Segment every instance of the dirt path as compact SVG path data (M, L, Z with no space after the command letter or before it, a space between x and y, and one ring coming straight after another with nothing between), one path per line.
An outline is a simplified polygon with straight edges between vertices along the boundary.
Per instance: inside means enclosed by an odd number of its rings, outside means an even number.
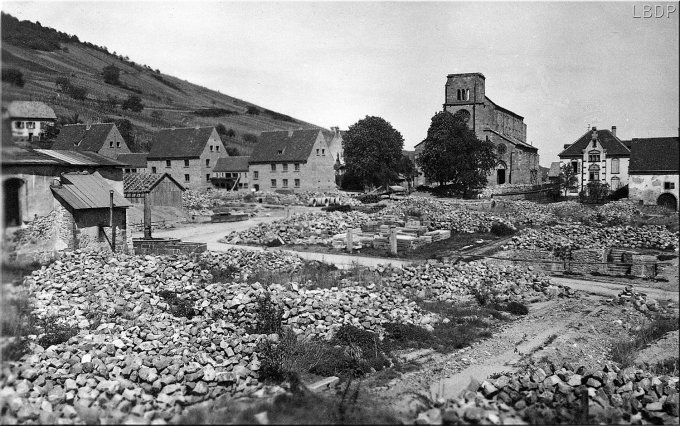
M671 301L678 302L679 298L678 292L664 290L655 288L645 287L635 287L634 283L628 283L624 282L618 284L607 282L584 280L562 277L553 277L550 278L552 283L569 286L574 289L607 297L615 297L623 290L625 286L633 286L636 290L646 294L648 297L656 299L659 301Z

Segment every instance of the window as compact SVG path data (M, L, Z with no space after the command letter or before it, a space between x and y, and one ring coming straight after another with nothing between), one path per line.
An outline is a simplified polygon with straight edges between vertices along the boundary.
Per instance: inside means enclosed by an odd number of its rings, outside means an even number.
M113 141L110 141L110 146L112 149L113 145Z
M210 167L210 159L206 159L205 161L206 165L206 167Z
M294 179L294 182L295 188L299 188L300 186L300 179Z
M190 166L190 160L186 159L184 161L184 167L187 168Z
M600 177L599 173L600 169L598 165L592 164L589 168L589 181L599 181Z
M277 186L276 179L271 179L271 188L276 188Z
M211 153L212 152L213 152L214 149L212 145L211 144L209 148Z
M253 178L254 180L258 180L259 176L259 171L253 171Z
M157 169L154 165L152 168L152 173L155 174L157 173Z
M184 174L184 181L186 182L190 182L190 175L188 174Z
M288 186L288 179L283 179L282 182L282 186L283 188L287 188Z
M322 156L325 156L325 149L321 149Z
M210 174L208 174L210 173L206 174L206 182L210 182Z
M295 163L294 166L294 170L295 172L299 172L300 170L300 165L299 163Z
M278 150L278 154L281 155L283 154L283 150Z
M469 89L465 89L465 100L469 100L470 98L470 96Z
M218 152L220 151L220 146L218 145L216 146L215 147L215 151Z
M320 150L318 149L316 149L316 155L319 156L320 154L319 155Z
M271 164L270 167L271 167L271 171L274 172L276 171L276 164Z
M675 189L675 183L673 182L664 182L664 189L667 190Z
M166 168L170 168L171 166L171 160L166 160ZM184 160L187 161L189 160Z
M24 127L24 122L19 121L15 123L15 127L18 129L23 129Z
M288 164L283 164L282 166L282 170L283 172L287 172L288 170Z
M580 172L579 167L579 163L576 161L572 161L571 163L574 173L578 173Z
M611 180L611 185L610 189L615 192L618 188L619 190L620 183L620 179L617 177L612 177Z
M26 128L29 129L35 129L35 122L27 122L26 124Z
M588 152L588 161L591 162L600 162L600 151L595 150Z
M619 170L619 159L617 158L613 158L611 161L611 172L612 174L616 174L620 173Z

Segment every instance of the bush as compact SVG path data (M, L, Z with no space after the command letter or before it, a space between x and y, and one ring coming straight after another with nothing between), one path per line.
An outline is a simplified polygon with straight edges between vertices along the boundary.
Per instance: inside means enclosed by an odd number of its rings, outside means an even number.
M673 318L669 318L655 317L648 323L643 326L636 332L632 335L632 339L621 340L612 344L611 353L612 360L618 363L623 367L632 366L639 351L662 337L667 333L672 331L676 331L680 328L677 317Z
M82 101L86 99L87 97L88 92L86 88L84 87L72 85L69 88L68 93L71 98Z
M332 212L336 211L343 212L348 212L352 211L352 207L349 205L329 205L331 206L323 207L320 209L323 211Z
M258 138L257 135L249 133L246 133L242 135L242 139L243 141L251 144L255 144L258 142Z
M252 106L249 106L247 109L246 113L250 115L258 115L260 114L260 110L256 107Z
M24 87L25 83L23 76L20 70L12 68L2 68L2 82L8 82L19 87Z
M279 308L272 302L270 294L267 292L263 297L258 298L258 306L255 314L256 314L255 324L247 330L249 334L282 334L283 328L283 310Z
M145 108L140 97L135 95L129 95L127 99L123 102L121 108L124 110L130 110L134 112L140 112Z
M619 188L613 192L609 195L610 200L618 200L626 198L630 197L629 196L629 189L628 184L624 186Z
M361 203L366 204L372 203L376 203L380 201L380 197L378 195L374 194L364 194L357 197L357 198Z
M44 335L39 339L37 343L44 348L66 342L72 337L76 336L79 330L77 326L72 326L59 322L57 316L51 316L39 320L41 328L44 330Z
M188 319L194 318L192 317L196 315L196 313L192 306L191 302L180 298L173 292L165 290L158 293L158 297L159 296L164 299L169 306L169 311L173 316L178 317L184 317Z
M507 236L515 234L518 231L513 227L503 222L494 222L491 227L490 232L495 235L500 237L503 236Z
M103 68L103 78L105 83L118 86L121 85L120 78L119 80L120 74L120 69L112 64Z
M425 185L420 185L415 188L417 191L424 192L432 192L433 189L429 186Z

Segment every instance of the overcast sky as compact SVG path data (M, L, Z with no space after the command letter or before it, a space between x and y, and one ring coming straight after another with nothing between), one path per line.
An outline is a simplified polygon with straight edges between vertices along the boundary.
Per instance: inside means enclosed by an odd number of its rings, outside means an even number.
M403 134L407 150L424 139L432 116L442 108L447 73L480 72L486 76L486 94L496 103L526 118L528 141L539 147L542 166L556 160L563 144L573 142L591 125L606 128L617 125L619 138L678 136L679 96L678 11L656 18L642 19L644 3L544 2L199 2L2 2L2 11L49 26L130 57L134 61L186 80L325 127L339 125L343 130L368 114L383 117ZM678 8L676 3L656 3Z

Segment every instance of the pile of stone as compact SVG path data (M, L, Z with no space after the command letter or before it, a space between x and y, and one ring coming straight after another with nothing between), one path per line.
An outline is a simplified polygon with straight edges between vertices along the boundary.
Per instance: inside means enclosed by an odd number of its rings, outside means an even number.
M360 228L362 224L368 222L370 218L367 214L359 212L339 212L319 212L296 214L287 219L283 219L268 223L261 223L257 226L243 231L230 233L224 238L224 242L234 244L246 244L265 245L278 239L287 244L314 244L331 245L333 236L348 229Z
M568 224L547 227L539 230L533 229L523 229L519 235L513 236L512 240L505 248L536 250L547 250L551 251L560 246L568 245L575 249L611 246L623 248L673 250L678 250L678 233L669 231L666 227L655 225L649 225L637 227L629 226L595 227L582 224Z
M655 299L648 298L646 293L636 291L630 286L626 286L622 292L618 294L617 298L615 300L618 304L627 305L632 305L637 310L641 312L654 312L665 311Z
M625 199L627 200L621 200L610 202L600 206L596 209L598 220L603 223L610 225L619 225L631 223L632 219L636 216L640 216L641 212L638 206L635 202Z
M439 424L443 422L448 424L465 423L517 424L522 422L544 424L623 424L678 424L679 378L675 376L658 376L638 370L621 370L613 364L593 371L581 367L575 370L566 363L561 369L553 365L545 369L533 366L522 372L473 384L458 398L444 402L441 407L424 412L419 417L421 423Z
M549 205L535 203L530 201L522 200L504 200L496 201L495 207L504 210L499 215L511 221L515 224L527 225L532 226L537 226L557 223L558 219L553 212Z
M210 209L216 205L213 199L209 195L209 193L205 191L201 191L191 190L188 189L183 192L182 197L182 204L184 208L192 210Z
M596 212L592 209L584 205L577 201L569 200L571 201L564 201L550 204L549 207L552 212L562 221L591 223L596 221Z
M36 218L25 226L18 229L12 233L6 236L5 245L5 251L13 252L18 250L23 246L40 243L51 238L52 232L56 222L57 211L53 210L47 215Z
M541 272L517 266L502 266L482 260L452 265L431 261L422 265L407 266L385 277L384 283L421 298L450 302L460 300L461 296L470 296L475 295L483 298L487 301L501 303L512 301L525 302L542 300L558 297L569 297L575 294L572 288L551 284L549 277Z
M386 216L395 216L403 221L408 217L417 217L425 221L429 221L429 230L449 230L455 233L489 232L494 222L502 222L512 227L512 223L506 219L483 212L468 209L465 204L444 200L413 197L398 201L375 214L376 219Z

